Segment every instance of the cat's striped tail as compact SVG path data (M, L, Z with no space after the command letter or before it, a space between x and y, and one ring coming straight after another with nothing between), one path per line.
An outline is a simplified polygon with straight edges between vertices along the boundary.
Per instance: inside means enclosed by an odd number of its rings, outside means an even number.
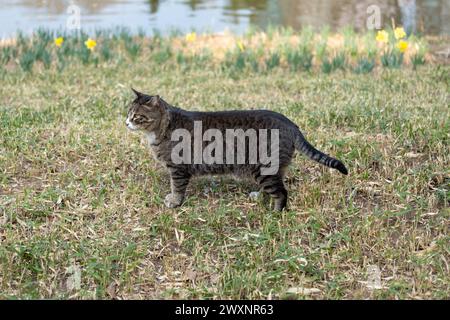
M348 171L344 164L340 161L336 159L329 156L313 147L305 138L299 130L296 131L296 137L294 142L295 148L304 154L311 159L320 163L321 164L331 168L333 168L341 172L342 174L347 175Z

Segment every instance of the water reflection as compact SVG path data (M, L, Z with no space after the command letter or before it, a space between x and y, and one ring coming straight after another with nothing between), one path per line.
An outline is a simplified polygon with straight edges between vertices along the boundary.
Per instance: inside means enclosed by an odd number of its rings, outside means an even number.
M155 14L158 10L159 4L160 1L158 0L150 0L148 1L150 5L150 12L151 14Z
M12 3L11 6L24 7L32 9L42 10L42 9L46 11L50 14L65 14L68 6L73 3L82 7L87 14L97 14L102 12L102 10L111 5L120 2L120 0L93 1L87 0L68 1L68 0L13 0L7 2ZM155 2L159 2L158 0Z
M405 29L408 34L416 32L417 29L416 20L417 9L415 0L399 0L399 5L401 12L402 19L402 23Z
M367 7L375 3L380 7L384 25L389 25L392 19L404 25L408 31L437 34L450 34L450 0L334 0L196 0L28 0L8 0L0 2L0 36L11 35L18 29L30 31L40 26L51 28L59 28L65 25L67 17L67 8L72 2L80 6L82 14L81 20L83 29L103 28L118 25L125 25L134 30L142 28L148 31L155 28L165 32L173 28L183 31L198 30L221 31L228 28L236 32L243 32L251 24L264 28L271 24L289 26L298 29L308 25L319 29L328 24L333 30L348 25L354 26L357 30L366 29Z

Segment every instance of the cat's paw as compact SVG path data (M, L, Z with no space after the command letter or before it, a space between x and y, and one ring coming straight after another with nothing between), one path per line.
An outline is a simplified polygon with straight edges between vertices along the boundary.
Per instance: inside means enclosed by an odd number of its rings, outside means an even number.
M164 204L169 208L173 208L177 207L181 205L183 200L183 197L171 194L169 194L165 197Z

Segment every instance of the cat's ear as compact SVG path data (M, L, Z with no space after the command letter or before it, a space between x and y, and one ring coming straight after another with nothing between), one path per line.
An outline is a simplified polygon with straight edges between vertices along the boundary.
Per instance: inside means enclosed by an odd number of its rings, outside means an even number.
M154 95L156 96L151 96L150 103L151 106L154 107L161 108L165 108L166 106L166 105L162 99L161 99L159 95Z
M168 126L169 120L169 111L168 104L158 95L156 95L151 97L150 101L150 105L153 110L157 110L160 114L161 118L160 119L160 128L164 128L164 129Z
M148 105L154 109L158 109L159 110L163 113L167 112L167 103L158 95L154 95L156 96L151 96L151 98Z
M138 99L142 98L144 95L144 94L138 91L133 88L131 88L131 89L135 94Z
M159 106L161 103L161 99L159 95L154 95L156 96L152 96L151 99L151 105L155 106Z

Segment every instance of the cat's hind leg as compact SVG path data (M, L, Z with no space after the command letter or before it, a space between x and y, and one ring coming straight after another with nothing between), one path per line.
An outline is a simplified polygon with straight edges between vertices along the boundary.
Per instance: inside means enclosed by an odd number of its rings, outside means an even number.
M287 206L288 193L284 185L283 181L283 177L280 173L276 175L261 175L255 178L260 187L262 192L269 194L274 200L274 209L277 211L281 211Z

